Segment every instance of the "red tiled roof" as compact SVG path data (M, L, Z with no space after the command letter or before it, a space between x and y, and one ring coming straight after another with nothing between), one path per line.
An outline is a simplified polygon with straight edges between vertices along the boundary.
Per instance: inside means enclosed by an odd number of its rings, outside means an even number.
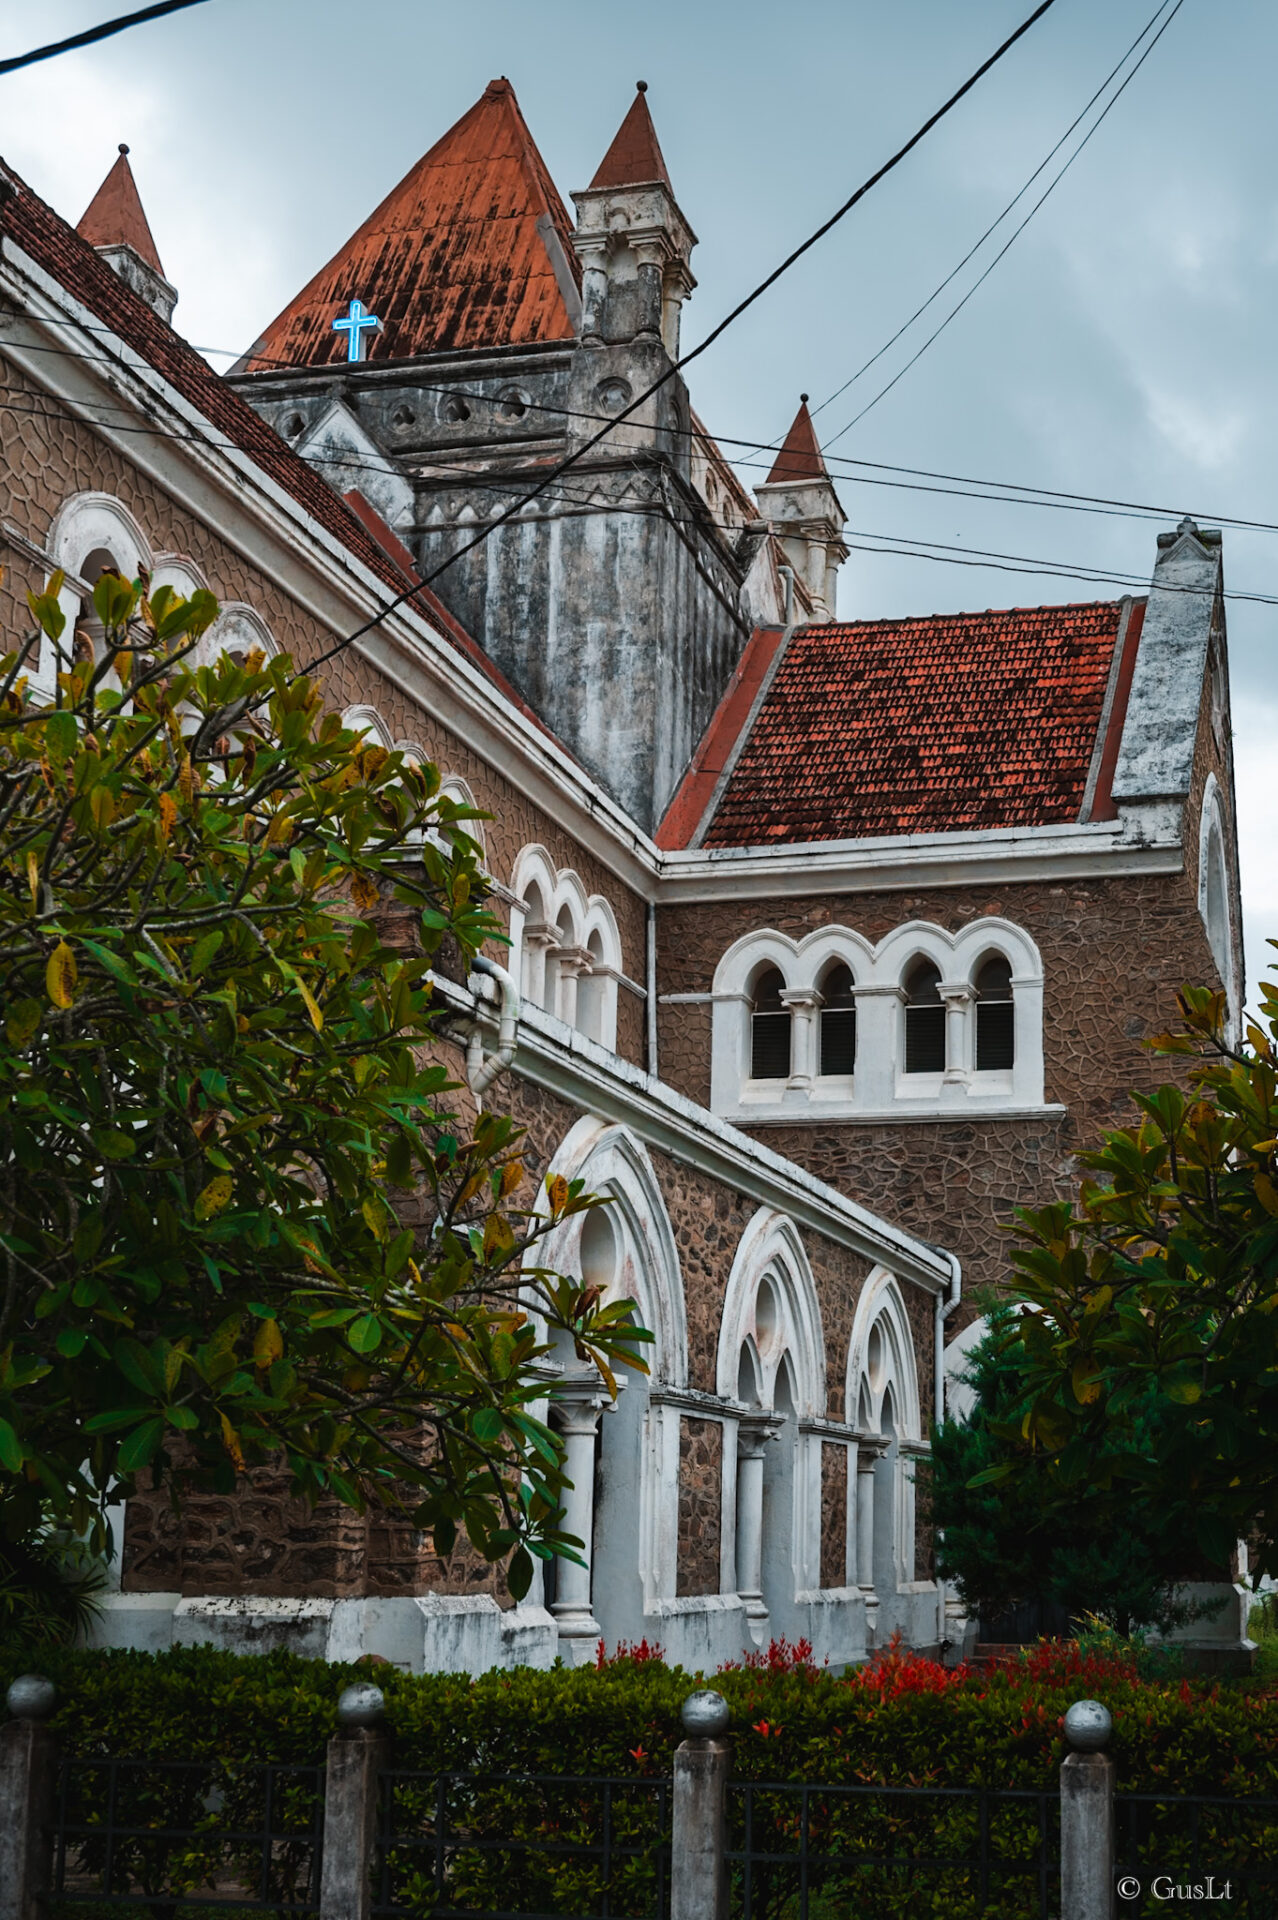
M827 470L809 413L806 393L765 484L827 478Z
M117 158L75 229L93 247L128 245L147 264L163 277L163 270L128 160L128 147L121 143Z
M613 188L658 182L669 188L671 184L646 99L646 83L640 82L634 99L618 131L590 183L592 189Z
M244 363L244 370L333 364L347 358L347 341L332 322L357 297L383 324L364 339L367 360L396 360L445 349L465 349L571 339L574 331L561 282L565 274L577 278L571 221L528 130L509 82L500 78L410 171L340 250L266 329Z
M1120 620L1120 601L891 621L811 626L794 634L703 841L706 847L790 843L913 832L940 832L1069 822L1078 818Z
M365 512L356 513L148 304L135 294L95 251L6 164L3 171L17 190L0 205L0 237L7 237L148 363L203 416L218 436L244 453L389 589L391 595L401 594L410 577L370 528ZM427 586L413 597L430 622L458 650L474 662L505 697L513 698L511 687L473 639L457 623Z

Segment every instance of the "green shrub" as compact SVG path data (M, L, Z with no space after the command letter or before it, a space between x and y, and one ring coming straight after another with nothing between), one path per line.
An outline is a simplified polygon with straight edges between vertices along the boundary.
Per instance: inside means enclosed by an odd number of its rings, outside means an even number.
M1278 1796L1278 1691L1142 1678L1132 1649L1097 1651L1057 1642L1031 1649L1017 1662L985 1672L949 1671L897 1649L842 1677L813 1666L804 1648L712 1676L732 1707L733 1779L794 1784L1054 1789L1063 1752L1062 1716L1077 1697L1101 1698L1113 1713L1119 1791ZM670 1776L681 1702L702 1678L633 1652L595 1667L412 1677L385 1666L373 1670L387 1697L393 1768L406 1772L614 1776L635 1784L614 1800L615 1838L641 1849L616 1868L609 1884L614 1912L645 1913L660 1835L654 1785ZM59 1685L58 1731L73 1754L206 1760L211 1782L240 1776L245 1760L316 1763L335 1728L337 1694L370 1667L333 1666L281 1653L244 1658L201 1647L154 1655L49 1650L37 1663ZM538 1788L507 1781L484 1791L459 1786L455 1816L472 1842L486 1834L500 1850L462 1849L450 1889L477 1905L508 1905L512 1875L540 1913L590 1911L603 1872L598 1856L581 1851L598 1840L601 1797L597 1787ZM976 1816L972 1803L851 1801L813 1796L813 1846L828 1852L950 1853L972 1849ZM882 1916L976 1913L969 1869L938 1871L927 1884L865 1880L888 1870L867 1866L826 1878L825 1894L840 1912L872 1893ZM756 1848L785 1855L796 1847L797 1803L792 1795L760 1793L754 1806ZM1036 1842L1038 1812L1030 1806L998 1810L994 1843L999 1857L1028 1865ZM396 1880L412 1911L429 1911L427 1858L402 1854ZM433 1818L434 1790L424 1781L397 1787L402 1818L425 1834ZM1188 1823L1169 1816L1152 1837L1162 1870L1176 1870ZM1033 1910L1034 1875L1023 1871L998 1897L1002 1920ZM775 1866L757 1914L783 1914L798 1868ZM33 1660L6 1646L0 1652L0 1687ZM1238 1854L1220 1829L1220 1872ZM1205 1808L1202 1843L1211 1850L1216 1814Z

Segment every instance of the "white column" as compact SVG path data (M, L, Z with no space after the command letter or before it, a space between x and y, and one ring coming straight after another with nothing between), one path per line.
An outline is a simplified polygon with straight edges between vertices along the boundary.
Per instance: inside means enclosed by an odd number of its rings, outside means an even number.
M768 1617L762 1594L763 1450L772 1434L764 1423L742 1421L738 1427L737 1450L736 1535L736 1590L743 1601L748 1618L759 1619Z
M602 1632L592 1610L592 1568L595 1443L599 1417L605 1398L602 1393L587 1391L555 1399L559 1430L565 1441L565 1472L570 1485L565 1488L562 1529L580 1540L583 1566L562 1558L557 1565L557 1596L552 1606L563 1651L570 1664L578 1664L592 1655Z
M874 1530L875 1526L874 1471L877 1461L877 1451L861 1446L857 1454L856 1505L856 1578L865 1606L865 1633L867 1650L874 1647L877 1635L878 1597L874 1584Z
M865 985L854 988L857 1019L857 1050L855 1095L857 1107L889 1109L896 1098L897 1074L904 1067L902 1007L904 997L901 987L894 985Z
M560 947L556 957L557 1005L550 1009L569 1026L576 1026L578 1015L578 984L581 976L590 970L590 956L587 949L579 947Z
M782 989L780 999L791 1011L792 1025L791 1046L792 1070L787 1082L788 1087L804 1089L810 1088L819 1064L817 1049L818 1033L817 1022L822 999L814 988Z
M525 998L538 1006L547 1007L547 954L558 945L557 935L554 928L544 921L525 921L522 934L521 951L523 972L522 991Z
M945 1006L947 1063L943 1084L967 1084L972 1070L974 1049L970 1011L973 1001L973 990L969 983L943 983L938 990Z
M578 236L575 241L575 247L582 266L582 302L581 335L583 342L601 342L603 317L608 288L607 241L604 237L588 239Z

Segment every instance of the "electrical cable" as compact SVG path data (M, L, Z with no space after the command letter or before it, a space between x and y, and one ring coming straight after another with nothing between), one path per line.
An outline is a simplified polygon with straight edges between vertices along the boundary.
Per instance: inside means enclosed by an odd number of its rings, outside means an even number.
M957 543L931 542L916 536L850 529L845 539L851 550L1029 575L1080 580L1093 584L1145 590L1149 584L1147 576L1117 569L964 546ZM658 519L685 529L709 523L725 535L741 535L741 527L715 520L708 512L683 513L656 502L649 505L600 502L596 497L562 487L547 495L582 509L632 517ZM182 441L188 439L226 451L244 451L232 443L209 443L204 437L172 434L163 429L118 427L106 422L110 431L135 432ZM519 486L465 469L456 469L457 475L494 493L520 494ZM1224 600L1278 606L1278 595L1240 589L1224 589ZM49 418L64 417L43 409L22 407L0 400L0 411ZM464 531L470 522L436 522L433 534ZM318 462L342 467L368 465L355 456ZM1165 586L1162 591L1200 596L1204 588ZM385 473L379 465L371 470ZM420 580L413 592L426 583Z
M137 25L204 3L204 0L159 0L159 3L111 20L77 34L32 50L25 54L0 60L0 76L26 68L64 53L98 43Z
M1110 85L1173 0L1161 0L1154 13L1059 139L1007 204L959 262L887 341L852 375L828 397L810 410L810 416L814 419L862 377L902 336L927 310L969 263L1022 199Z
M845 217L879 183L902 162L925 137L1052 7L1056 0L1041 0L1031 13L885 163L869 176L826 221L797 246L771 273L756 285L692 350L673 361L667 370L613 419L571 453L520 502L516 502L428 574L421 584L429 587L450 567L486 541L497 528L509 521L564 472L577 463L614 430L646 405L668 382L703 353L774 284ZM381 610L310 665L320 665L379 625L392 611L418 591L413 587L386 604Z
M1091 126L1021 222L968 290L937 327L889 381L841 428L823 444L822 451L832 448L863 419L899 383L949 326L997 267L1078 158L1171 25L1184 4L1184 0L1176 0L1172 10L1138 60Z

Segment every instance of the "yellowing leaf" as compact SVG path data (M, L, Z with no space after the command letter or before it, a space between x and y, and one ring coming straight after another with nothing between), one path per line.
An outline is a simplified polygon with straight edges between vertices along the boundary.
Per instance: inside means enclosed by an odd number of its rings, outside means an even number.
M265 837L267 845L284 846L292 839L294 831L294 823L287 813L282 810L273 815Z
M238 1435L225 1413L220 1413L220 1420L223 1445L237 1471L244 1471L245 1461Z
M158 806L161 836L166 843L177 819L177 806L171 794L166 792L159 795Z
M370 780L376 777L389 757L388 750L380 745L365 748L359 757L360 772L365 780Z
M34 850L28 850L26 862L28 881L33 907L38 906L39 890L39 860Z
M254 1360L259 1368L266 1369L284 1353L284 1342L276 1319L270 1318L259 1322L254 1342Z
M1074 1363L1071 1376L1071 1382L1073 1393L1080 1404L1087 1405L1094 1403L1101 1395L1101 1384L1099 1380L1089 1377L1091 1363L1084 1359L1080 1359Z
M115 815L115 800L109 788L100 785L94 787L90 797L90 810L95 825L101 830L110 825Z
M1278 1190L1268 1175L1262 1172L1257 1175L1255 1182L1255 1190L1262 1204L1271 1215L1278 1217Z
M181 758L178 781L179 791L184 802L189 806L193 801L195 789L195 776L189 755L184 753Z
M569 1182L561 1175L547 1176L546 1189L552 1215L558 1215L567 1204L569 1197Z
M309 988L300 976L295 976L295 982L298 991L305 1005L313 1027L317 1032L323 1029L323 1015Z
M263 666L266 656L264 650L258 647L254 647L249 652L244 663L244 669L246 673L252 675L258 673Z
M222 1173L214 1177L199 1194L195 1203L195 1216L198 1221L205 1221L222 1210L229 1202L233 1189L233 1181L229 1174Z
M378 904L380 897L379 889L371 878L363 874L358 874L352 884L352 898L361 911L369 911Z
M504 1199L516 1191L522 1183L525 1176L525 1170L521 1160L516 1159L506 1163L502 1169L499 1196Z
M46 986L51 1003L61 1008L68 1008L72 1005L78 976L75 959L72 951L65 941L59 941L49 959L46 969Z

